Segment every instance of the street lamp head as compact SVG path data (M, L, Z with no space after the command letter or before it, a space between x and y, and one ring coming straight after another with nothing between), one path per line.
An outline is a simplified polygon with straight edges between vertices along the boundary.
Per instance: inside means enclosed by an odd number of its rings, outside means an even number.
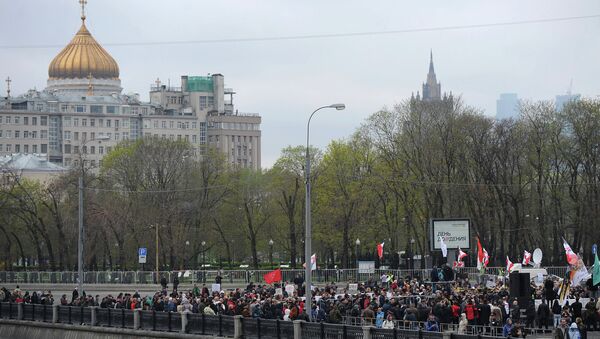
M344 110L345 108L345 104L341 103L336 103L338 104L333 104L328 107L333 108L335 108L337 110Z
M413 244L415 243L415 239L413 238L412 237L410 241L412 245Z
M202 246L205 246L206 244L205 240L204 242L203 240L201 243Z
M269 241L269 245L272 246L273 246L274 242L271 238Z
M355 243L358 247L360 244L361 243L359 238L357 238L355 242Z
M191 243L188 241L186 241L185 244L187 246Z

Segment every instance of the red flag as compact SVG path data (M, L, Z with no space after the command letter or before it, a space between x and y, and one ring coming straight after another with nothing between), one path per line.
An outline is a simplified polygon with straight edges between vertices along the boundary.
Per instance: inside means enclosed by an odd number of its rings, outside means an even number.
M477 238L478 254L477 261L477 265L480 270L488 266L489 260L489 256L487 252L482 246L479 238Z
M578 256L573 252L570 246L564 238L563 239L563 244L566 254L567 261L569 264L574 266L577 265L578 260Z
M273 283L282 281L281 269L277 269L275 270L265 274L263 277L266 283L269 284L273 284Z
M523 265L525 266L530 264L532 258L532 254L525 250L524 253L522 264Z
M459 249L458 256L458 261L462 261L467 255L467 253L463 252L459 246L458 251Z
M511 261L507 255L506 260L506 267L507 273L511 273L514 267L514 265Z
M383 252L384 242L381 242L383 243L377 244L377 252L380 259L384 258L383 257Z

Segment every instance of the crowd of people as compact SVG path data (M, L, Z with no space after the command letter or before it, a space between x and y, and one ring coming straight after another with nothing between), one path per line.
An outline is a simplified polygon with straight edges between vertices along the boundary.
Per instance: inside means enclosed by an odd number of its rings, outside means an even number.
M595 299L589 287L573 287L567 297L574 299L573 303L558 301L559 283L549 278L539 286L532 282L531 299L525 298L526 305L520 305L519 300L510 297L508 288L502 279L496 280L494 285L473 282L465 277L448 277L449 271L445 269L432 271L432 275L427 280L414 277L395 277L391 274L361 283L340 285L333 283L314 289L312 308L309 313L304 306L304 282L301 276L296 277L293 281L270 285L250 283L246 288L212 291L213 286L197 285L187 289L180 289L178 280L174 280L170 290L165 278L161 280L161 290L149 295L143 295L138 292L109 295L103 297L87 295L75 289L70 297L63 294L58 303L62 305L81 306L95 306L104 308L153 310L159 312L181 312L202 313L208 315L240 315L247 317L268 319L317 321L337 324L348 323L388 328L400 327L430 331L449 329L465 334L469 327L475 326L484 332L493 327L502 329L502 334L507 337L525 337L527 329L538 328L554 330L556 339L586 339L587 331L598 330L600 300ZM5 301L53 305L54 299L50 291L29 293L16 287L12 292L3 287L0 291L0 300ZM583 305L580 298L584 298L587 302ZM294 285L293 293L288 285Z

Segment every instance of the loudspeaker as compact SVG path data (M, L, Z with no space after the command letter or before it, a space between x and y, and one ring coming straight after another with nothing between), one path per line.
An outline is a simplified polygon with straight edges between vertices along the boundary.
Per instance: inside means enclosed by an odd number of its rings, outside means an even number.
M514 298L518 298L520 295L520 281L521 283L520 277L518 272L511 272L509 276L509 285L510 299L513 300Z
M530 275L529 273L524 273L514 272L509 275L510 292L511 304L512 306L512 300L517 299L519 304L519 309L526 309L531 301Z

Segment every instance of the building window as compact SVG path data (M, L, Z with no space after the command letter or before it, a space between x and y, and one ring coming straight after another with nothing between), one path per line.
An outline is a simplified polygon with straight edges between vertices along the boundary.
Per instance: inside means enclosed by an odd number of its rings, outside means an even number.
M71 127L72 125L72 121L70 117L65 117L63 121L63 126L66 127Z
M153 123L154 128L157 129L158 129L158 120L154 120Z
M71 140L71 131L64 131L64 139L67 140Z
M9 153L12 151L11 146L12 145L8 144L6 146L6 152L10 152Z
M64 147L64 153L67 154L71 154L71 145L69 144L65 144Z
M90 146L90 154L95 154L95 146Z
M88 140L87 136L87 132L82 132L82 141L86 141Z
M165 129L166 129L166 121L162 121L161 124L162 128Z
M41 153L45 153L43 154L47 153L47 151L48 145L46 144L41 144Z
M197 122L192 122L192 129L196 129L197 127Z
M47 126L47 124L48 118L46 116L42 116L41 118L40 116L40 125L43 126Z
M48 137L48 131L46 130L41 130L40 133L40 138L43 139L47 139Z
M192 135L192 143L196 144L197 142L197 137L194 133L194 135Z
M90 108L90 113L101 114L103 113L103 106L99 105L91 105Z
M27 153L25 154L29 153L29 145L24 145L24 153Z
M111 121L112 120L108 119L106 121L106 127L109 128L111 127Z
M86 106L84 105L76 105L75 108L75 112L80 113L85 113L86 111Z
M15 139L19 139L20 137L20 131L14 131L14 137Z
M20 146L19 144L15 144L15 151L16 153L20 153Z
M82 125L81 123L82 127L87 127L87 119L82 119Z
M204 110L206 109L208 104L207 97L205 96L200 96L199 98L200 110Z
M65 113L68 112L68 105L64 104L62 104L61 107L61 112Z
M120 120L116 119L114 121L114 127L118 129L120 124Z
M30 138L35 139L37 139L37 131L31 131L30 134Z
M95 127L95 119L90 119L90 127Z
M169 128L172 129L174 128L174 121L169 121Z
M29 137L29 131L23 131L23 137L24 139L28 139Z
M73 121L73 127L79 127L79 120L78 118L74 118Z
M117 107L115 106L106 106L106 112L109 114L116 114L117 112Z
M98 149L98 153L102 155L103 153L104 155L104 148L103 146L99 146Z
M79 154L79 146L73 146L73 153L75 154Z
M27 117L23 117L23 124L25 125L29 125L29 118Z
M14 117L14 124L20 124L20 117Z
M103 119L99 119L98 123L98 127L104 127L104 121Z
M38 153L38 145L32 145L32 153Z
M74 140L78 141L79 139L79 132L74 132Z
M32 117L32 121L31 122L33 126L37 126L37 117Z

